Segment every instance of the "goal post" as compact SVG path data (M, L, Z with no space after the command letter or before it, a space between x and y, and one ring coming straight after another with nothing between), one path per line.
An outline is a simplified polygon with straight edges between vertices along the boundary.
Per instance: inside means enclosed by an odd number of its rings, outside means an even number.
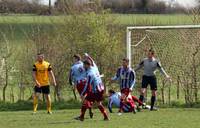
M169 82L166 83L162 76L158 75L157 80L161 92L157 98L165 104L167 100L170 104L170 100L178 101L180 94L180 99L185 100L186 103L196 103L200 101L199 93L200 91L200 25L173 25L171 26L136 26L130 27L132 26L126 28L126 47L127 57L130 61L129 66L133 68L146 56L149 48L154 48L156 58L161 61L162 65L168 74L172 77L173 81L169 83ZM142 71L139 70L137 79L140 81L142 78ZM166 88L165 84L171 84L167 86L168 90L164 92L165 87ZM171 91L174 93L171 95ZM166 96L168 98L166 101Z
M132 44L132 40L134 37L132 39L132 31L135 30L162 30L177 29L175 30L180 29L200 29L200 25L175 25L173 26L130 26L126 28L126 43L127 49L126 47L127 51L127 57L130 61L129 66L132 67L132 60L131 53L135 52L134 51L134 48L131 47L136 47L143 41L145 37L140 41L135 44Z

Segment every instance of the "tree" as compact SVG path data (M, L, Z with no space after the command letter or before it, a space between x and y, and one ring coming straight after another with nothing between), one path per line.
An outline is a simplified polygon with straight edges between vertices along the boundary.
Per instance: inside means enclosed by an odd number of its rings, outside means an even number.
M53 14L52 13L51 0L49 0L49 15Z
M2 74L4 83L3 88L3 100L5 103L6 99L6 90L8 86L9 78L9 74L12 68L13 67L9 64L9 60L12 54L12 52L9 41L4 33L1 33L3 40L1 43L1 47L2 46L0 50L2 61L2 70L1 74Z
M38 2L41 0L35 0L31 1L27 0L0 0L0 13L34 13L38 14L42 12L43 11L48 9L48 6L42 5Z

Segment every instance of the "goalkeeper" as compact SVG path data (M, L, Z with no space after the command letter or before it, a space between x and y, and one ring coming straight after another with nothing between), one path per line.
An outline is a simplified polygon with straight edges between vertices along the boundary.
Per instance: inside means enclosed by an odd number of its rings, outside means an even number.
M157 86L157 82L155 74L156 69L159 69L162 74L165 75L166 79L171 80L170 77L165 71L162 67L159 61L155 58L155 54L154 50L150 49L148 52L147 58L144 58L139 64L135 70L136 71L137 71L143 67L144 67L144 71L142 79L142 86L141 88L139 100L143 102L144 100L144 95L146 92L146 90L149 83L152 93L151 102L151 106L150 110L152 111L153 110L157 110L154 106L156 99Z

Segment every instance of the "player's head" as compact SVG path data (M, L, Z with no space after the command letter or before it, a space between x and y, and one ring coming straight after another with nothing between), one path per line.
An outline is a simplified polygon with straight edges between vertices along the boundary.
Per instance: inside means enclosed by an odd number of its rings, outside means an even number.
M81 56L78 54L76 54L73 56L75 61L76 62L81 60Z
M128 67L129 63L129 59L127 58L123 58L122 61L122 66L124 67Z
M150 58L154 57L155 53L156 52L152 49L149 49L148 54L148 58Z
M112 95L116 92L115 91L111 89L108 91L110 97Z
M87 59L83 61L84 67L86 69L90 68L92 64L90 60Z
M37 61L41 63L42 61L43 63L44 58L44 54L42 53L38 53L37 56Z

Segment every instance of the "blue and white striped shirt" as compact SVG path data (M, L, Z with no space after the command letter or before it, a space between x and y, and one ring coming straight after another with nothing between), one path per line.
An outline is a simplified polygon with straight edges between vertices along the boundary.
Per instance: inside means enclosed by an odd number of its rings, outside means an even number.
M134 70L128 67L129 68L124 68L123 66L121 67L117 70L116 76L111 79L114 80L118 80L120 87L120 89L130 88L128 89L132 90L135 84L135 74Z

